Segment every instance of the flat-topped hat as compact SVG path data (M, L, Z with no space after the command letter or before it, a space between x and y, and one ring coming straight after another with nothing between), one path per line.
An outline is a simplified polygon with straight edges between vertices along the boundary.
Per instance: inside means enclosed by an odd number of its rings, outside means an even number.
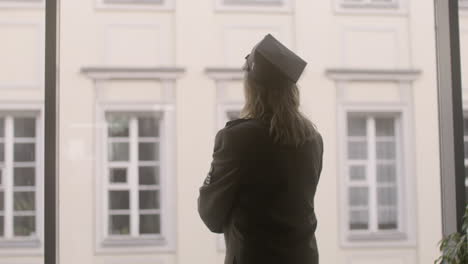
M307 62L302 59L276 39L271 34L267 34L257 45L255 45L250 54L245 57L246 61L244 68L248 73L250 77L258 81L268 84L282 82L296 83L300 77L307 64Z

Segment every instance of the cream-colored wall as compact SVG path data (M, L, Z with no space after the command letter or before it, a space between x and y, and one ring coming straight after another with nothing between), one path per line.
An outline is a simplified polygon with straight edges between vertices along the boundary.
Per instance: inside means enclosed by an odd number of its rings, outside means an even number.
M314 120L325 141L324 167L316 198L316 210L319 222L317 233L322 263L353 264L384 263L400 264L431 263L438 255L436 244L441 236L437 115L437 97L433 11L432 4L424 0L408 0L408 14L346 14L334 12L334 1L294 0L294 12L272 12L214 11L215 0L193 1L175 0L174 10L145 10L97 9L95 0L61 0L60 63L60 263L125 264L222 263L224 255L218 248L216 235L210 234L199 218L196 208L198 190L209 168L216 129L216 85L203 71L208 67L239 67L252 46L266 33L270 32L296 51L309 63L300 82L303 111ZM96 89L92 81L80 73L81 68L96 65L119 66L180 66L187 70L176 86L176 192L173 197L176 201L176 251L142 253L124 248L115 253L96 252L96 198L95 147L95 131L93 127ZM406 186L414 197L416 236L414 245L355 248L343 246L340 240L339 179L337 164L338 157L337 96L336 84L324 74L330 68L401 69L415 69L423 71L421 75L411 86L413 129L410 134L415 146L412 156L414 161L414 185ZM6 80L16 81L18 75L33 80L36 72L41 69L28 64L36 54L37 42L31 28L4 27L6 21L42 22L41 10L1 9L0 34L12 34L12 41L21 41L21 57L14 57L9 50L15 46L0 46L0 57L9 59L0 61L0 68L9 75L0 75L0 84ZM130 100L135 103L161 99L161 85L155 81L133 82L114 81L102 87L102 98L106 100ZM350 100L361 101L393 102L401 99L395 83L353 83L349 85ZM16 89L0 89L1 101L42 99L42 89ZM236 101L242 100L241 82L233 82L228 85L228 97ZM40 258L4 258L0 256L0 262L25 263L40 262Z

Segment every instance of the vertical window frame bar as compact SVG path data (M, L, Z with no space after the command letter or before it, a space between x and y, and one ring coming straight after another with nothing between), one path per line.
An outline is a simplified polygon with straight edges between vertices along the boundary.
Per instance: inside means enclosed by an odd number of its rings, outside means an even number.
M57 238L59 234L57 226L59 213L58 190L58 155L58 109L58 68L59 58L58 54L59 14L59 0L45 0L45 54L44 91L45 91L44 114L44 192L44 264L58 264L59 252Z

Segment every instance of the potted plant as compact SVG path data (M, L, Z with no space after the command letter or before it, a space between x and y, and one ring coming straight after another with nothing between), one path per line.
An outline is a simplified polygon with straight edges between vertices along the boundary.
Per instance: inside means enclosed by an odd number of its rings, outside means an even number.
M451 234L439 242L440 250L442 254L434 263L437 264L464 264L468 263L468 237L467 233L468 229L468 206L466 206L465 213L463 218L462 233L458 233L458 232Z

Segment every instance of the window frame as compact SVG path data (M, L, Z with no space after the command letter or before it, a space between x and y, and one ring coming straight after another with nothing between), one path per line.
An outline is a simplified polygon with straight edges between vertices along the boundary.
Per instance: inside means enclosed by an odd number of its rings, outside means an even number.
M44 158L42 154L44 151L44 112L42 103L20 102L14 103L0 102L0 116L2 117L7 116L13 118L18 116L33 117L35 118L35 130L36 134L35 139L35 161L34 161L36 170L35 175L35 220L36 236L24 239L20 238L0 239L0 256L7 255L34 256L43 254L44 246L44 162ZM6 174L2 174L2 181L4 182L6 178ZM12 184L10 192L14 192ZM13 167L13 162L11 159L12 165L11 170ZM10 180L14 179L10 176ZM5 198L5 205L7 201Z
M415 217L413 207L415 196L407 190L411 190L414 185L414 179L409 176L413 175L411 139L412 127L409 122L410 108L406 104L390 103L381 103L381 104L366 102L349 102L339 104L338 109L338 118L337 118L339 158L338 173L339 191L339 204L341 244L345 247L353 248L366 247L390 247L415 246L414 221ZM398 115L400 120L400 127L399 131L400 135L400 141L397 145L397 152L399 147L401 173L397 176L398 184L399 200L398 204L402 208L398 208L399 214L398 218L400 226L398 231L382 232L371 234L364 234L350 231L349 226L349 218L347 174L347 117L349 113L364 113L370 115Z
M163 11L168 10L174 10L175 0L154 0L154 3L151 3L152 0L95 0L95 9L120 10L159 10Z
M271 12L288 13L292 12L293 6L293 0L272 0L271 3L266 2L266 3L254 0L256 2L247 2L250 0L211 0L215 2L215 11L230 11L253 12Z
M96 162L97 197L98 197L96 209L97 214L97 244L96 251L103 252L114 253L123 251L128 252L146 252L175 251L175 245L175 164L174 147L175 149L174 136L175 131L174 124L174 108L171 104L155 103L138 103L100 103L98 107L97 116L98 131L96 147ZM142 112L149 113L161 114L160 125L160 144L159 148L160 158L160 214L161 234L157 235L143 235L136 237L115 237L109 236L107 231L109 210L107 204L107 194L109 190L107 180L107 131L106 114L116 112L132 114L137 114Z

